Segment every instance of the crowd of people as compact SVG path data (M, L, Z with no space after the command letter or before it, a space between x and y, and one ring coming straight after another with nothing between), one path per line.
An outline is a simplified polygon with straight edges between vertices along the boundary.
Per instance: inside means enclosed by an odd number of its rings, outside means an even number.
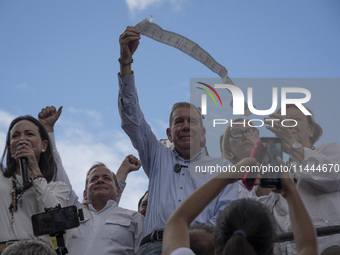
M84 212L78 227L66 230L65 238L68 254L138 254L142 255L155 254L266 254L340 254L340 233L317 238L315 228L336 225L340 225L340 174L334 169L328 169L327 174L323 171L310 171L304 170L318 165L329 166L340 163L340 143L328 143L315 148L315 144L322 135L322 129L311 116L306 116L294 105L288 106L286 116L279 111L269 117L281 120L296 119L299 123L290 129L277 125L267 127L273 134L281 139L283 151L289 156L289 165L299 169L295 174L281 173L281 187L267 188L256 185L251 190L240 180L243 175L242 167L260 166L256 159L250 157L255 144L260 138L260 134L251 121L241 119L246 125L229 125L222 136L220 145L222 158L209 157L205 146L206 134L200 110L192 103L180 102L174 104L169 116L169 126L166 131L169 140L174 148L168 148L155 136L140 107L132 68L133 56L139 45L140 33L135 27L127 27L120 37L120 71L118 75L118 104L122 127L140 156L127 155L117 170L113 171L101 162L95 162L84 177L85 183L83 197L79 199L63 166L54 135L54 127L62 112L62 107L47 106L41 110L37 119L31 116L21 116L12 121L8 130L4 152L1 161L0 187L1 211L0 254L53 254L49 235L35 236L31 225L31 216L50 208L75 205ZM148 189L140 199L136 211L120 208L119 202L125 188L127 176L132 172L139 170L141 166L149 180ZM212 178L203 177L192 170L197 166L229 166L233 164L238 171L222 173ZM275 243L277 235L293 231L294 241ZM285 164L281 159L277 159L281 165ZM26 170L29 180L24 175Z

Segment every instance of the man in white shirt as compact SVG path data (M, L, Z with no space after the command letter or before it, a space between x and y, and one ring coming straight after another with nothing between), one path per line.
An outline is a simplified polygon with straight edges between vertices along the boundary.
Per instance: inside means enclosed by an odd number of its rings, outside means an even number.
M118 254L122 255L127 254L131 255L137 252L141 241L144 218L140 213L125 209L119 207L117 201L121 194L121 188L120 188L115 174L102 163L95 163L89 170L86 177L86 183L84 193L84 202L80 203L73 189L70 195L68 205L76 204L78 208L83 209L84 215L84 220L80 222L80 227L71 229L66 232L66 245L70 255L99 255ZM55 107L45 107L39 114L39 121L43 124L50 135L58 171L57 179L65 182L72 189L70 182L64 169L54 141L53 131L54 125L61 113L61 106L57 112Z
M84 194L87 199L87 204L83 204L77 203L78 208L82 208L84 213L84 221L81 222L79 227L68 231L66 237L66 245L71 255L78 254L135 254L138 250L141 238L144 217L137 212L125 209L119 207L116 201L121 192L115 174L108 169L103 163L97 163L90 168L87 174L86 183Z

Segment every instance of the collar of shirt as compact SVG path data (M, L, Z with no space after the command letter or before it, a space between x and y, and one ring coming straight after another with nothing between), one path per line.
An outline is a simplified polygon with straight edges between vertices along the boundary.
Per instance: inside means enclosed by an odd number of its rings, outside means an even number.
M94 208L92 204L88 204L88 209L91 211L98 213L105 211L111 207L117 207L118 205L116 201L112 200L108 200L105 206L102 210L98 211Z
M207 155L206 150L204 147L202 147L199 153L198 153L189 160L185 160L180 156L176 150L177 149L174 149L172 150L175 156L175 158L180 160L184 162L185 163L190 163L190 161L194 161L198 160Z

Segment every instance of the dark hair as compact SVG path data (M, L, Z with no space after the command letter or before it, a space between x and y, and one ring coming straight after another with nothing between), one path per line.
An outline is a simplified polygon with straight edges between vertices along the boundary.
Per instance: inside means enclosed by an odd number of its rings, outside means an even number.
M194 224L189 226L189 230L200 230L205 232L210 235L210 238L206 238L202 243L201 239L200 242L195 242L191 239L192 237L192 232L189 231L190 241L190 249L197 255L214 255L215 253L215 248L216 248L215 244L214 227L210 225L208 225L201 223L196 223Z
M259 202L246 199L241 199L234 201L223 210L218 216L215 233L217 249L217 254L228 254L249 255L253 254L260 255L268 255L272 248L274 237L274 222L267 208ZM233 233L236 231L243 231L243 233Z
M206 232L214 234L214 228L213 226L201 223L197 223L193 224L189 226L189 230L193 230L197 229L206 231Z
M92 171L93 170L98 167L104 167L108 169L112 174L114 182L115 182L117 188L119 186L117 178L115 174L103 163L99 162L95 162L88 171L86 176L85 189L86 191L88 184L88 178Z
M40 137L42 141L47 140L48 142L47 148L45 152L40 154L40 159L38 163L41 172L44 176L48 182L54 181L56 177L57 167L53 156L53 152L49 136L46 130L42 124L38 120L33 117L29 115L24 115L26 116L21 116L14 119L11 123L9 127L6 139L6 143L3 154L1 160L1 169L5 177L9 178L14 175L17 168L17 164L16 160L12 156L10 150L10 133L12 129L18 122L26 120L31 122L37 126L39 130ZM3 167L3 163L6 155L6 168Z
M138 208L137 208L138 210L140 206L142 201L147 194L148 194L148 189L140 199L138 203Z

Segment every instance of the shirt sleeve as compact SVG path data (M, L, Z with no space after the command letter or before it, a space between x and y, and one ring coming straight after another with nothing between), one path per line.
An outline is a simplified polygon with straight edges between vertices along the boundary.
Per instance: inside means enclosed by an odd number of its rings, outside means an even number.
M66 205L66 202L69 196L69 189L65 183L57 181L58 182L53 182L47 183L46 179L44 178L38 178L33 180L33 187L36 193L37 202L38 202L39 211L44 211L44 208L49 208L56 207L59 203L62 207Z
M122 193L123 192L126 186L126 182L122 180L118 179L117 180L118 184L121 189Z
M62 182L66 184L68 187L70 192L69 195L67 203L67 205L71 205L78 204L78 198L75 192L72 188L72 186L69 179L67 174L63 166L61 158L56 146L55 137L53 132L52 131L49 135L53 150L53 154L57 167L57 180Z
M119 188L120 186L121 191L121 195L119 197L118 196L116 200L119 205L119 203L121 198L123 194L123 192L126 186L126 182L122 180L118 179L117 180Z
M226 187L223 190L218 196L216 199L217 199L215 206L214 213L213 217L209 220L209 224L216 226L216 224L217 218L220 212L224 210L226 206L227 206L233 201L238 199L238 191L239 193L238 185L237 183L233 183L231 184L230 184Z
M301 164L297 164L294 170L297 176L304 179L304 181L309 182L316 189L322 192L331 192L340 191L340 170L339 172L340 164L340 144L336 143L328 143L321 146L314 150L308 148L304 148L304 153L305 157Z
M147 176L149 177L152 170L152 161L155 157L159 146L163 146L158 140L152 131L150 125L146 121L142 112L139 105L139 101L136 87L135 86L134 74L122 77L118 74L119 89L118 104L119 111L121 119L121 127L129 137L134 147L139 153L139 157L142 163L143 168Z

